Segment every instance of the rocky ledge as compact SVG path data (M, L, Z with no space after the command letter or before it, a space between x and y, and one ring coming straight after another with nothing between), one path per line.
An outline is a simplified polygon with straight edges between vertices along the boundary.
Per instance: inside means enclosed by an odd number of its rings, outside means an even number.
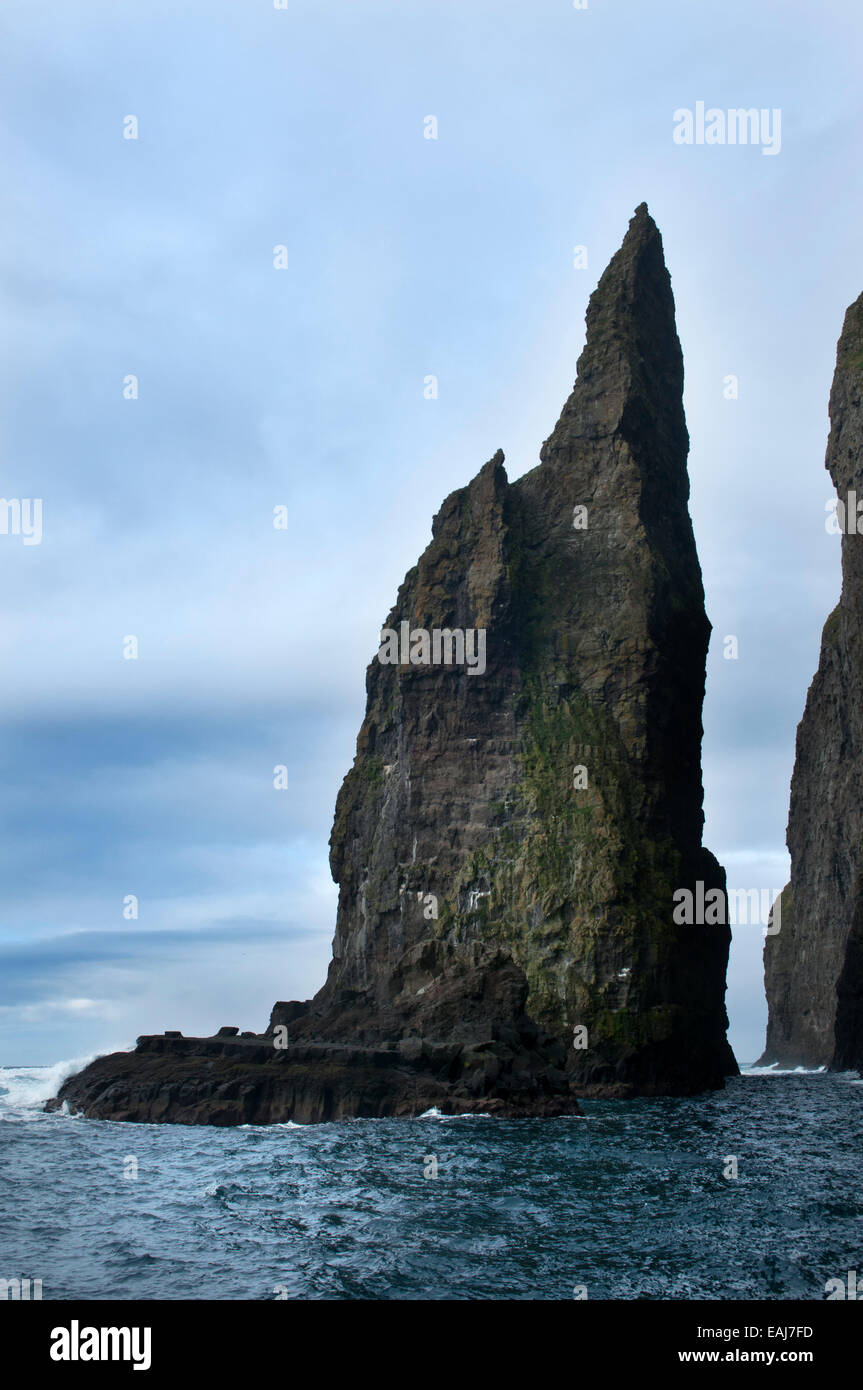
M67 1108L88 1117L148 1123L163 1122L216 1125L319 1122L364 1117L411 1117L436 1107L442 1114L487 1114L504 1118L547 1117L581 1113L563 1070L566 1049L540 1032L524 1013L526 985L506 962L465 973L429 995L425 1012L428 1032L448 1034L447 1043L410 1033L411 1024L394 1012L374 1030L389 1026L397 1041L363 1041L362 1003L343 998L336 1018L315 1019L307 1002L277 1002L266 1033L257 1035L226 1026L211 1038L186 1038L175 1032L140 1037L135 1052L107 1054L67 1080L48 1109ZM320 1031L339 1033L345 1041L316 1037Z

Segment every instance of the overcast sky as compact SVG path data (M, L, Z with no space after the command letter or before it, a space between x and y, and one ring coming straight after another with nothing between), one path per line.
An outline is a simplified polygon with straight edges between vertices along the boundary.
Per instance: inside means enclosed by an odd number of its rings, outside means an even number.
M654 0L423 0L192 0L5 0L0 11L3 131L3 496L43 499L42 543L0 535L2 700L0 1063L46 1063L132 1044L140 1031L263 1027L274 998L308 997L324 981L336 913L326 849L335 799L364 711L364 671L402 578L429 540L433 512L501 446L511 479L532 467L573 383L588 296L643 199L663 232L685 360L693 518L713 628L705 712L706 842L728 869L730 887L780 889L788 877L785 830L795 731L817 662L821 625L839 596L839 540L825 531L827 402L842 314L863 287L860 162L862 13L856 0ZM781 147L675 144L675 112L697 104L781 110ZM759 926L737 930L728 984L733 1046L743 1062L761 1052L765 1019ZM288 790L273 789L274 765L288 767ZM727 634L739 638L739 659L722 659ZM123 659L125 637L138 637L138 660ZM123 917L126 896L138 897L138 920ZM138 399L123 399L127 376L138 377ZM587 269L574 269L574 246L587 247ZM273 268L277 245L287 246L287 270ZM438 399L423 395L428 375L439 378Z

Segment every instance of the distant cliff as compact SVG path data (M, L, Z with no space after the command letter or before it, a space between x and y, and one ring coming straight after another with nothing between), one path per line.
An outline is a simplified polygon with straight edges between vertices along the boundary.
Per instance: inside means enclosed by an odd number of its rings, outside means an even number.
M825 462L840 502L842 581L840 601L824 626L818 670L808 693L805 711L798 729L787 838L791 861L791 881L781 899L780 931L766 938L764 959L769 1015L764 1062L843 1068L863 1068L863 461L863 294L847 311L839 343L830 403L830 432Z
M354 761L338 797L329 858L340 892L333 956L326 984L312 1002L276 1004L266 1039L229 1042L149 1038L126 1060L102 1059L66 1083L60 1097L94 1115L149 1119L337 1118L343 1115L414 1113L427 1105L519 1116L573 1112L577 1095L684 1094L718 1086L737 1068L725 1038L724 992L729 935L726 925L677 924L673 896L682 889L724 897L725 874L702 844L701 712L710 628L688 509L687 434L682 403L683 365L659 231L642 204L590 302L578 380L535 470L510 485L500 452L445 502L434 521L432 541L402 585L366 678L367 706ZM273 1045L280 1027L291 1040L282 1052Z

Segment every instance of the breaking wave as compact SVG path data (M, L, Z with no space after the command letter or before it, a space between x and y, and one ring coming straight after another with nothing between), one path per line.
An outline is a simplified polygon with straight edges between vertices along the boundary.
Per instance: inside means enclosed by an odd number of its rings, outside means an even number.
M19 1120L27 1118L28 1112L39 1115L45 1102L56 1094L68 1076L80 1070L103 1053L95 1053L87 1056L61 1061L49 1066L34 1066L0 1067L0 1121L12 1119Z

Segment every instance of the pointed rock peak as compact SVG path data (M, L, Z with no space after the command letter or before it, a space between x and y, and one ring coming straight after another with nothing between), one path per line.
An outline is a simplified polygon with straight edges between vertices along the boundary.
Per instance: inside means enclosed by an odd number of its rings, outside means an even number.
M481 469L478 477L488 476L503 471L505 476L505 471L503 467L505 459L505 455L503 449L498 449L492 457Z
M592 298L596 299L604 281L611 280L623 281L634 294L642 286L639 275L652 273L665 281L670 296L670 279L665 265L662 238L656 223L650 214L646 203L642 203L635 210L620 248L609 263Z
M479 508L492 507L499 509L503 503L503 499L508 487L508 479L504 464L504 452L500 448L494 455L481 469L468 486L467 492L471 499L472 505Z
M829 401L831 432L825 464L841 498L848 502L847 494L852 490L859 492L863 482L860 445L861 425L863 421L863 293L847 309L837 347L836 366ZM845 536L846 564L851 560ZM855 541L851 548L855 553L858 547ZM863 581L858 585L863 597ZM863 580L863 567L859 571Z
M503 450L498 449L467 485L455 490L446 497L432 523L432 535L436 540L447 534L461 534L466 526L484 529L497 523L490 520L492 516L499 517L508 485Z
M494 455L488 460L466 486L453 493L452 497L464 497L482 495L492 496L508 486L508 481L504 463L505 456L502 449L498 449Z
M451 497L461 499L473 506L481 507L492 505L500 505L509 484L504 464L505 455L502 449L498 449L466 486L453 493Z
M849 368L859 376L863 375L863 293L847 308L837 349L837 369L848 370Z
M647 203L642 201L636 208L630 221L624 243L625 244L637 238L645 238L659 233L658 229L649 212Z
M586 317L586 343L578 363L577 381L556 428L541 453L544 460L580 438L597 440L621 429L628 435L635 419L642 434L646 423L685 453L689 447L682 407L683 361L675 323L674 300L660 233L644 202L636 208L622 244L609 263L589 301Z
M674 303L670 279L665 263L661 235L644 202L636 210L620 248L612 258L589 302L586 318L587 342L579 364L579 376L584 376L593 365L591 350L601 359L606 359L609 335L613 335L619 348L631 356L632 346L650 345L671 356L683 366L674 320Z
M499 448L491 459L484 465L462 492L478 525L483 531L489 524L494 526L498 523L492 519L492 513L496 519L502 509L508 486L508 480L504 464L504 452Z

